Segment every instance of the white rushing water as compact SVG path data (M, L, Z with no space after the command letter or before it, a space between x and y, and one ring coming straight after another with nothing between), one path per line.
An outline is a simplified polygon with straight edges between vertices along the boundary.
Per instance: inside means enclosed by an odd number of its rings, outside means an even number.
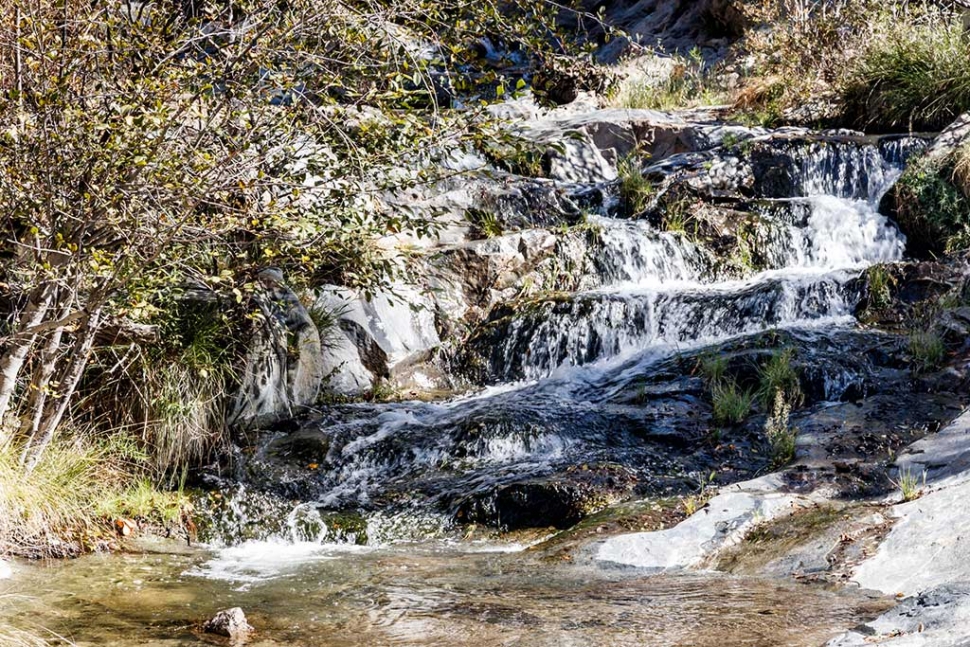
M682 234L659 232L646 223L599 218L603 246L597 264L604 287L562 301L541 305L537 311L510 322L489 357L493 379L505 381L542 379L564 366L584 365L661 347L687 344L697 339L708 342L774 327L797 325L819 319L840 320L851 315L861 294L852 280L869 265L900 260L905 252L905 238L886 217L878 213L878 201L900 174L905 140L889 145L885 155L874 145L812 144L801 153L801 166L794 170L793 186L800 196L773 201L777 207L792 214L793 221L770 215L756 244L769 269L743 281L721 279L713 269L713 259Z

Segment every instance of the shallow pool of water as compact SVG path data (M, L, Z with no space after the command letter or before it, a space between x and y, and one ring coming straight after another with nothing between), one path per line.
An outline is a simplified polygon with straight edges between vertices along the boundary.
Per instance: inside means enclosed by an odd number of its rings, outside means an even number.
M241 606L257 630L249 647L291 646L316 647L399 645L430 646L603 646L818 646L834 635L885 609L891 602L857 591L784 581L705 574L652 576L585 563L545 562L536 551L516 551L516 546L477 544L409 544L377 549L315 544L260 543L213 551L158 544L138 553L87 556L78 560L16 565L14 578L0 584L0 617L16 627L59 635L79 646L169 647L225 643L197 632L198 624L224 607Z

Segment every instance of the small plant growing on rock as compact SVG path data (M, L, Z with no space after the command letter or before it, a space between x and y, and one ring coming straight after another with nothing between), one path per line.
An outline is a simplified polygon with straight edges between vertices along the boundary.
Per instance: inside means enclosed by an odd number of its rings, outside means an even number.
M725 377L728 367L728 359L726 356L712 353L707 353L698 360L698 368L701 374L709 384L713 384L720 383Z
M790 424L791 405L786 399L782 390L776 390L771 412L766 420L764 430L765 436L769 444L771 462L774 467L780 467L789 463L795 457L795 447L797 432Z
M794 351L790 346L774 353L764 365L759 370L760 383L758 395L765 409L771 407L777 400L779 394L787 404L797 406L801 403L803 398L798 370L793 366Z
M732 380L723 380L712 385L713 416L716 423L721 424L737 424L741 422L749 415L756 395L751 390L743 390Z
M896 480L889 479L893 485L898 488L903 497L904 501L912 501L922 496L926 483L926 471L923 470L921 478L909 468L902 468L898 471Z
M466 217L472 225L474 233L488 239L503 236L504 232L501 222L493 212L477 209L472 209L467 212Z
M874 310L879 310L887 308L891 304L892 294L892 289L896 284L896 280L888 271L884 265L874 265L866 270L866 275L868 290L867 309Z
M634 152L619 160L617 167L620 197L627 205L631 215L638 215L646 209L654 192L653 184L643 175L640 157Z
M939 334L932 330L926 330L910 333L908 348L913 368L916 373L924 373L941 366L945 357L945 346L943 340Z

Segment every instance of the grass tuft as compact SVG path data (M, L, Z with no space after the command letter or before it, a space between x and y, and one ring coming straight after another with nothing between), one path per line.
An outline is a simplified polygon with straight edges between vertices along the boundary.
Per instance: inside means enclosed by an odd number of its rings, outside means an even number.
M863 125L884 129L937 130L947 125L970 108L970 43L958 21L941 19L923 22L898 21L878 38L872 38L850 72L843 99Z
M7 647L48 647L51 643L37 635L2 623L0 623L0 645Z
M750 413L755 397L754 391L743 390L733 381L722 381L712 385L713 418L717 424L737 424L743 421Z
M636 216L646 210L654 193L654 188L651 182L643 175L641 161L635 152L620 159L617 165L620 198L627 206L630 216Z
M622 84L612 101L614 106L629 109L671 110L719 104L723 99L723 93L713 86L710 72L699 48L689 51L688 56L674 55L672 59L673 65L670 74L662 81L643 79Z
M707 382L712 385L722 382L726 375L729 364L729 360L725 355L708 352L701 356L698 361L698 369Z
M909 468L903 468L898 471L896 480L890 479L894 486L898 488L905 502L906 501L911 501L920 497L923 493L926 483L926 471L924 470L921 478Z
M476 235L488 239L499 237L504 234L502 224L498 217L494 212L481 209L470 209L466 214L467 220L471 223L473 232Z
M931 330L912 332L909 338L908 349L913 368L916 373L923 373L939 367L943 364L946 352L944 341L939 334Z
M757 395L766 411L776 402L777 395L781 394L784 400L791 405L800 405L803 398L799 374L793 363L794 349L788 347L774 353L765 364L760 367L759 374L760 383Z
M19 448L13 445L0 449L0 552L10 551L33 556L58 556L80 552L92 547L108 527L104 518L114 516L137 517L164 522L176 522L185 500L179 493L167 494L154 489L144 478L148 458L136 441L120 433L102 438L76 432L67 439L56 440L48 447L43 458L32 471L25 471L20 467Z
M867 309L872 310L881 310L890 306L892 301L892 291L896 284L896 279L892 276L884 265L874 265L866 270L866 279L868 292L867 303Z

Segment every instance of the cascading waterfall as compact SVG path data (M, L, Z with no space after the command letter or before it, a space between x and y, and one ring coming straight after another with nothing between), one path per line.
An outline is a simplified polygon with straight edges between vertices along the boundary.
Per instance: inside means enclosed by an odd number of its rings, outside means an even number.
M870 264L901 259L906 244L903 236L875 207L919 142L901 139L887 145L818 143L793 145L792 195L766 200L763 214L768 227L758 245L769 269L744 280L724 280L709 253L682 234L658 231L646 222L590 217L599 239L593 266L599 288L540 303L508 316L486 346L487 378L496 385L479 394L440 403L357 404L335 407L315 425L327 453L317 469L313 487L300 496L316 502L299 510L300 523L281 539L300 546L333 542L317 509L362 511L375 527L367 530L369 543L392 541L417 518L434 510L437 533L455 516L472 522L491 507L498 490L581 463L638 465L640 481L663 483L663 475L684 475L693 465L690 452L678 452L680 429L668 403L653 405L648 398L633 408L615 400L622 388L677 352L699 348L773 328L787 328L809 336L848 325L862 292L858 273ZM838 397L856 378L820 367L825 396ZM386 523L385 510L413 510L410 523ZM255 459L270 464L276 448L271 441ZM683 413L690 412L690 401L685 399Z
M489 365L488 378L494 382L541 379L564 365L582 365L659 347L713 341L770 327L789 326L825 318L836 320L850 315L859 299L859 289L852 279L868 265L902 259L906 239L877 209L878 201L901 173L902 163L920 143L904 139L885 146L819 142L793 150L790 157L801 161L792 171L795 197L776 199L767 234L758 247L772 268L745 281L718 281L705 254L682 235L657 232L644 223L603 221L601 266L605 287L537 307L507 322L484 350Z

